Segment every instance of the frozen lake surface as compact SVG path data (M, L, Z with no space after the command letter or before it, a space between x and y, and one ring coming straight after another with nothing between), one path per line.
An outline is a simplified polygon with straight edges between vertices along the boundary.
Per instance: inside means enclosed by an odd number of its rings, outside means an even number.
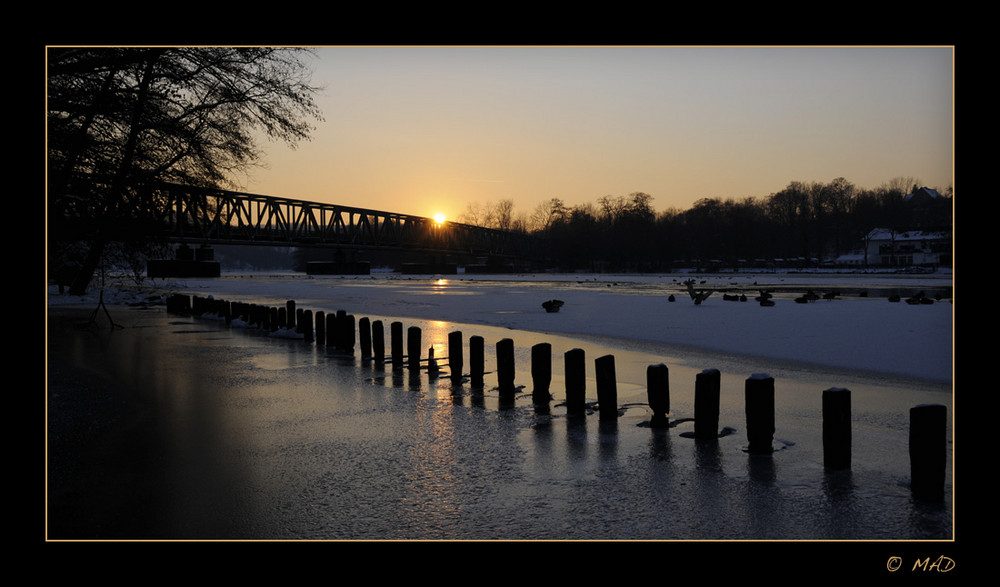
M310 278L294 275L231 275L219 280L185 280L168 284L170 291L274 305L293 298L299 307L401 321L422 328L423 343L446 365L448 332L457 330L486 339L487 379L485 389L382 365L302 340L278 338L213 319L167 314L162 306L110 306L112 316L123 328L85 327L94 305L69 305L52 295L49 314L50 538L438 540L887 540L952 538L951 447L944 501L916 500L909 489L908 409L923 403L944 404L952 412L950 372L933 365L913 374L893 350L868 358L867 324L846 319L848 312L882 316L883 326L907 348L928 347L923 363L944 353L951 364L951 302L926 306L894 305L878 294L857 295L861 288L951 290L950 277L874 279L837 276L841 299L794 304L798 286L828 286L822 279L790 285L785 275L774 308L721 300L722 283L752 293L763 278L717 276L719 292L699 307L682 297L667 303L663 296L682 291L670 277L589 276L469 278L379 276L364 279ZM612 422L566 414L562 355L578 347L587 353L587 397L594 400L593 359L614 354L621 416ZM834 386L852 390L852 467L844 472L823 467L821 393ZM766 457L746 453L744 381L758 371L775 377L775 451ZM706 367L722 371L719 440L691 439L694 379ZM650 429L644 369L658 362L670 367L671 428ZM496 390L493 344L504 337L515 340L519 394L513 405L501 405ZM552 401L543 408L531 403L530 347L540 341L553 345ZM866 350L834 354L800 329L814 319L828 325L827 338L853 339ZM561 313L546 314L539 303L552 297L567 301ZM776 349L770 341L794 335L799 341ZM760 329L760 312L787 311L769 316L771 327ZM87 426L61 419L84 412ZM907 342L907 334L923 338L921 346Z

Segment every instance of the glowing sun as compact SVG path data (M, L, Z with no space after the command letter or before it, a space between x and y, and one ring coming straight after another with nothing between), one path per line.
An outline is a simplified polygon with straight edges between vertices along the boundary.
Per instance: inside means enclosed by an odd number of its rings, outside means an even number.
M444 224L446 220L446 219L445 215L441 213L438 213L433 216L435 223L440 224Z

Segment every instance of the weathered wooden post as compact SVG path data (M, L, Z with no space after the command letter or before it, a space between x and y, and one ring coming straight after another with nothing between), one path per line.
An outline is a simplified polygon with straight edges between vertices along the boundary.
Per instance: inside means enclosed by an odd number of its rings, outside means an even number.
M398 368L402 366L403 360L403 324L397 321L390 324L391 350L391 359L393 368Z
M462 331L453 331L448 334L448 362L451 379L455 382L460 381L462 377L462 371L464 367L462 340Z
M304 328L305 324L304 315L304 310L301 308L297 308L295 312L296 319L296 323L295 328L296 332L300 334L305 334L305 330Z
M180 314L185 312L186 309L189 308L189 302L190 298L181 294L172 294L167 297L166 306L168 313Z
M758 373L750 376L745 383L745 409L747 424L748 452L754 454L767 454L773 451L772 442L775 429L774 404L774 379L765 373Z
M509 338L504 338L496 343L498 387L501 401L509 401L513 399L515 391L515 369L514 346L513 340Z
M324 345L327 343L326 326L326 315L324 311L318 310L315 314L315 333L316 343L319 345Z
M585 350L577 348L564 352L564 360L566 392L566 405L568 414L577 415L584 414L586 410L585 395L586 391L585 366Z
M717 439L719 434L719 419L721 376L720 370L714 369L706 369L696 375L694 408L695 414L694 434L696 439Z
M650 422L650 426L656 428L665 428L669 426L668 414L670 410L669 383L669 368L663 363L647 366L647 393L648 403L653 412L653 415Z
M469 352L470 356L470 385L475 389L482 389L484 386L484 378L485 362L484 337L474 335L470 337L469 344L470 348Z
M291 329L296 328L296 315L295 300L287 300L286 303L286 328Z
M306 342L311 342L314 340L313 323L313 316L311 310L306 309L302 311L301 331Z
M415 326L409 326L407 333L407 354L408 366L410 370L416 371L420 369L421 341L422 332L420 328Z
M533 391L532 395L534 403L547 403L550 399L550 395L549 391L551 379L552 364L551 355L551 343L539 343L531 347L531 370L533 385Z
M911 492L918 498L930 501L938 501L943 499L944 491L947 451L947 407L939 404L921 404L910 409L909 452L911 464Z
M334 334L334 345L337 350L345 350L346 346L346 323L347 315L346 311L341 309L336 311L336 316Z
M337 350L339 343L339 333L338 335L339 325L338 318L336 313L330 313L326 315L326 326L327 346Z
M371 322L368 317L363 317L358 320L358 329L361 355L363 359L368 359L372 357L372 339Z
M355 317L349 314L345 314L339 321L341 323L342 333L342 350L349 353L353 354L355 346L356 340L355 334L356 330Z
M852 445L851 414L851 394L849 390L842 388L830 388L822 392L824 467L831 469L847 469L851 467Z
M385 353L384 327L381 320L376 320L371 323L372 337L372 343L373 357L376 363L384 363Z
M616 375L614 355L606 355L595 359L595 372L600 420L615 420L618 416Z
M278 307L277 310L278 325L278 329L282 329L287 328L288 320L287 316L288 312L286 307Z
M269 319L269 329L271 332L275 332L281 328L283 321L282 312L276 307L271 307L268 309Z

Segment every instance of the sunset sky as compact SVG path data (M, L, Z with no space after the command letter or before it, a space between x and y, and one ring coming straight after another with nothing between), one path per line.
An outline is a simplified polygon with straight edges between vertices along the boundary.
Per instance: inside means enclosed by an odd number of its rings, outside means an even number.
M910 177L942 190L953 184L953 48L943 47L326 47L317 49L312 83L323 88L317 98L324 116L310 141L293 150L282 143L266 143L266 169L255 170L244 186L248 192L427 216L440 213L455 220L469 205L513 199L516 212L530 213L539 202L558 197L571 206L636 192L651 194L656 210L685 209L701 198L766 197L794 181L827 182L841 176L859 187L876 187L896 177Z

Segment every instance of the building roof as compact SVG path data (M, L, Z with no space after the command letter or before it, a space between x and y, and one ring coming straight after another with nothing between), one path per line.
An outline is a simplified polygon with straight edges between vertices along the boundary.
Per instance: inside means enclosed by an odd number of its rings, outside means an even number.
M929 231L917 230L895 231L885 228L876 228L868 233L868 240L876 241L880 240L911 241L951 239L950 233L946 231Z
M909 201L919 197L928 197L931 199L939 199L944 197L937 191L927 187L922 187L904 197L904 201Z

